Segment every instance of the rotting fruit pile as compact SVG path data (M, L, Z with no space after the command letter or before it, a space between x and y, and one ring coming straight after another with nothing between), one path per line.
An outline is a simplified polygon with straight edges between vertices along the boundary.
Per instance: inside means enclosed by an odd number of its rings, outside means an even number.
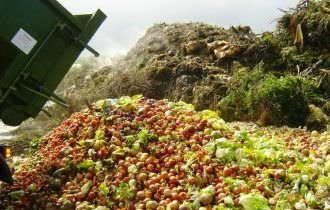
M117 100L106 100L98 102L87 109L73 115L56 129L42 139L36 152L26 161L17 165L14 173L15 185L9 186L4 184L0 185L0 209L78 209L82 210L95 209L99 210L114 209L164 209L168 210L211 209L244 209L248 210L285 209L329 209L330 180L329 133L311 135L301 132L296 132L282 138L231 128L213 112L208 110L200 112L195 112L193 106L182 102L175 103L164 100L153 100L138 96L124 97Z

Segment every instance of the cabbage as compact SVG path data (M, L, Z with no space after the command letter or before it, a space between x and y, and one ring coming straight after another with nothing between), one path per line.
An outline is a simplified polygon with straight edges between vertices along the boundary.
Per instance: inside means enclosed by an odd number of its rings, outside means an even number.
M134 142L132 145L132 147L133 151L137 152L140 151L141 146L139 142Z
M298 210L307 210L307 207L305 203L303 202L305 201L298 201L300 202L296 202L295 205L295 209Z
M125 137L125 141L128 146L132 146L133 144L136 140L135 136L134 135L130 135Z
M217 120L213 122L212 123L212 128L216 130L227 129L225 123L222 119L218 119L220 120Z
M235 131L234 136L235 138L241 142L244 142L249 140L249 137L247 132L245 131Z
M218 138L220 139L216 139L215 142L217 147L226 148L237 148L238 146L238 144L234 144L236 143L230 141L225 138Z
M77 210L94 210L95 208L95 206L86 201L82 201L84 202L77 204L76 209Z
M147 144L149 140L155 140L159 137L157 135L153 134L152 134L146 129L142 129L137 135L137 137L138 141L142 144Z
M92 147L94 144L94 140L90 139L86 139L85 141L82 140L78 143L82 146L89 147Z
M176 111L185 110L189 110L187 111L191 110L194 111L195 109L195 107L191 104L186 103L182 101L180 101L174 104L175 109L174 107L175 112Z
M291 206L290 202L285 199L286 198L282 198L278 200L276 204L275 210L288 210L292 209Z
M18 190L20 191L15 191L11 192L8 194L11 199L16 200L20 200L25 194L26 193L22 190Z
M206 193L211 195L214 196L215 192L215 190L213 186L211 185L201 190L202 193Z
M301 195L306 196L309 190L308 191L308 186L304 184L302 184L299 191Z
M95 139L98 140L103 140L105 136L105 131L102 129L98 129L95 133Z
M211 209L214 210L229 210L232 208L227 208L223 206L218 205L220 206L215 206Z
M226 203L229 207L233 207L235 203L234 202L233 198L230 196L228 196L224 198L224 203Z
M207 143L204 147L204 148L208 153L213 155L215 153L216 147L215 143L214 142L211 142Z
M33 183L34 184L30 184L28 187L28 191L31 192L36 192L37 188L37 185Z
M133 165L131 165L127 168L129 169L127 170L129 174L135 174L139 171L138 170L137 166Z
M108 99L104 100L100 100L95 103L96 110L97 109L105 109L110 107L114 105L117 101L117 99Z
M217 113L213 111L209 110L205 110L201 112L202 119L208 120L209 119L219 119L219 117Z
M102 161L97 161L95 164L95 170L98 172L102 170L103 169L103 165Z
M114 198L117 200L127 202L133 198L135 194L134 193L131 189L129 185L126 183L121 183L115 190Z
M110 209L104 206L98 206L98 207L93 210L110 210Z
M309 205L307 206L314 207L316 208L318 205L317 199L313 193L314 192L308 192L305 196L306 203Z
M235 153L235 159L241 164L247 161L248 153L248 151L241 148L240 148L236 150Z
M224 163L228 163L234 160L235 158L235 151L234 151L231 149L230 148L226 148L222 149L223 148L217 148L216 153L216 157L219 162Z
M242 205L245 210L270 210L267 199L265 199L262 195L253 193L245 195L244 195L240 197L239 201Z
M98 151L99 150L107 143L103 140L96 140L93 146L94 149Z
M221 134L217 129L216 131L212 131L212 133L210 135L215 139L221 138Z
M328 176L320 176L317 180L317 184L321 186L330 186L330 177Z
M143 96L139 95L137 95L132 97L126 96L122 97L117 100L117 107L122 109L123 111L128 112L135 110L137 107L137 101Z
M96 149L89 149L88 152L88 156L91 157L92 157L98 153L94 150Z

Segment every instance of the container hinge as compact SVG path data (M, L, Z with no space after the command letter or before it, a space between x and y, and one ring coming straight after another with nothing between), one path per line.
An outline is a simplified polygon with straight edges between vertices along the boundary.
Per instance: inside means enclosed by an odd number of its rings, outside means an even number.
M85 42L78 37L80 36L76 36L74 32L69 26L65 24L61 24L60 27L61 31L67 36L73 40L77 43L81 45L90 52L96 57L99 57L100 53L98 52L93 48Z

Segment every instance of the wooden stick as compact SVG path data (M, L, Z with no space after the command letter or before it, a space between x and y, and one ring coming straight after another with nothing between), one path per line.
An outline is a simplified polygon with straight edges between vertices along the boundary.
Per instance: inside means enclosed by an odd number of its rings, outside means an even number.
M330 75L330 70L324 69L320 69L320 71L325 73L329 75Z

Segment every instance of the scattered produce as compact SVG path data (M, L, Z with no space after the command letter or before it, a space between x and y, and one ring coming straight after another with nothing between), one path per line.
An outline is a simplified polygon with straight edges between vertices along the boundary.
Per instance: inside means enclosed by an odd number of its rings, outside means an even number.
M236 126L232 128L211 111L196 112L193 106L182 102L173 103L166 100L153 100L138 96L121 98L117 100L104 100L96 103L85 110L74 114L41 140L36 150L30 158L16 166L14 174L15 183L11 186L1 183L0 188L0 209L95 209L99 210L116 209L142 209L169 210L212 209L216 210L229 209L262 210L275 209L329 209L330 185L330 135L326 133L309 134L299 130L276 134L262 130L245 131Z

